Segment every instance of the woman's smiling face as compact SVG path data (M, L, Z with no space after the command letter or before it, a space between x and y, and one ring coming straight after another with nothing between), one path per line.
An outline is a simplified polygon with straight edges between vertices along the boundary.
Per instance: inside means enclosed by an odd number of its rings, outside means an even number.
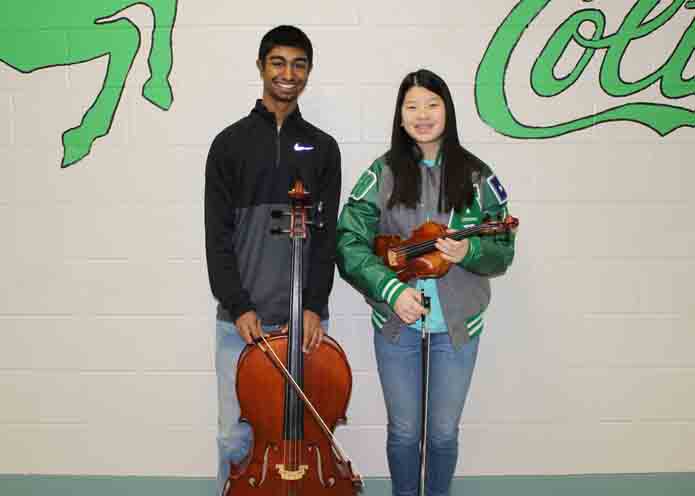
M439 95L425 88L418 86L414 86L406 92L401 109L401 125L409 136L421 147L425 145L438 147L441 142L446 122L446 114L444 101Z

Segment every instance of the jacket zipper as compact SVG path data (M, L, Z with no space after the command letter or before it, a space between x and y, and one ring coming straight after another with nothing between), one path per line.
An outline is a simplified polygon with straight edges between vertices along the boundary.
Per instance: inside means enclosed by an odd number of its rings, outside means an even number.
M280 163L280 153L281 149L280 144L280 136L281 128L277 128L276 143L276 156L275 167L276 171L279 167Z

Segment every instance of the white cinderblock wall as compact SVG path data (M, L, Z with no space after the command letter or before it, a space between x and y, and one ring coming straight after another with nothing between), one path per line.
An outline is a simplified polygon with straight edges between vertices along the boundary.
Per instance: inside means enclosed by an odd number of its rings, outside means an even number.
M550 140L527 141L503 137L480 121L472 97L476 70L489 40L517 2L429 2L387 0L379 2L179 2L172 77L175 100L170 112L162 112L143 100L140 89L146 78L151 16L145 7L132 7L125 14L143 29L143 42L109 135L96 141L90 156L66 170L60 170L61 132L77 124L101 86L107 60L22 75L0 64L0 473L117 474L212 476L215 466L215 379L213 369L214 304L208 288L204 250L203 204L204 163L209 143L218 131L248 112L261 90L254 63L261 34L277 23L298 23L315 43L316 67L300 106L307 118L335 136L343 153L344 199L362 170L386 148L397 86L406 72L425 66L444 76L454 92L463 142L495 169L510 192L512 212L521 218L516 260L508 275L493 282L494 294L471 393L464 414L459 474L539 474L695 471L695 404L690 393L695 382L695 307L691 293L695 274L693 208L695 129L685 127L663 138L635 123L610 123ZM337 433L363 475L385 476L385 413L376 374L366 307L352 289L338 279L331 299L332 333L348 351L355 383L348 424ZM574 88L548 102L529 91L529 68L556 26L585 3L552 2L521 40L509 66L507 92L514 114L529 125L552 125L629 101L669 102L654 87L620 102L603 94L598 84L599 54ZM684 9L666 28L633 44L623 60L623 78L635 81L654 71L666 60L693 17ZM634 2L603 3L608 33L616 29ZM692 109L693 96L673 103ZM566 70L579 52L569 51ZM683 76L695 73L692 62Z

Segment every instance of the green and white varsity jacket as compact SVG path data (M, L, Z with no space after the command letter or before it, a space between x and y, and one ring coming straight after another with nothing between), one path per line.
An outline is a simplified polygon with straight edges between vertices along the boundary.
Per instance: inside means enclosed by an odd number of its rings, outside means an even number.
M408 238L413 230L429 219L447 225L453 229L460 229L479 224L486 218L497 219L507 215L507 193L497 177L486 164L476 158L480 171L474 174L475 202L463 211L437 212L438 197L440 189L441 167L421 167L422 191L418 209L409 209L400 205L391 209L386 208L393 186L393 173L382 155L359 178L341 212L337 228L337 265L341 276L363 295L372 308L372 321L376 329L395 342L404 324L393 310L397 297L409 286L398 280L395 274L373 252L373 238L379 234L390 234ZM490 301L490 277L504 273L514 258L514 233L469 237L469 251L461 262L452 266L447 274L437 280L437 289L444 316L453 345L457 347L482 331L484 323L483 314ZM412 287L416 281L409 281Z

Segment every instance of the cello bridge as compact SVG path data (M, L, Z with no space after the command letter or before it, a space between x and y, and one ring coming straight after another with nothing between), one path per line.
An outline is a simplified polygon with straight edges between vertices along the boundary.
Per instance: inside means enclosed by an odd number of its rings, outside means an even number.
M308 465L300 465L297 470L287 470L285 464L277 464L276 468L282 480L293 481L302 479L306 473L308 469Z

